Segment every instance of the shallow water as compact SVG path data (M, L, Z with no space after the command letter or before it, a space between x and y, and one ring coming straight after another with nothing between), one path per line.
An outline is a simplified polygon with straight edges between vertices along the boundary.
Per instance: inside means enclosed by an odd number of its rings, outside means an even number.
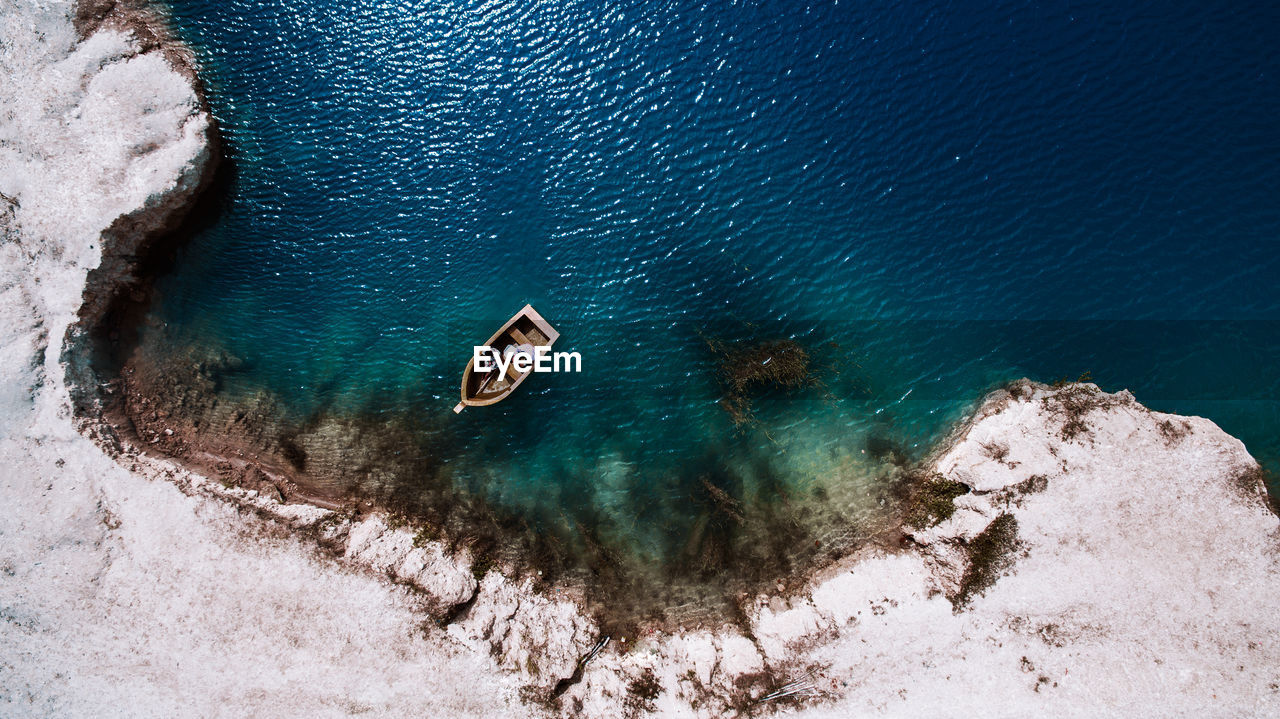
M603 2L353 3L173 0L176 23L198 50L236 173L218 222L194 240L159 289L146 351L159 355L218 347L243 361L215 389L225 407L270 394L281 426L304 427L309 462L340 464L385 439L352 480L375 487L445 482L473 493L553 536L582 535L649 568L694 563L708 523L724 522L702 481L726 489L762 529L810 523L808 538L835 541L875 524L890 456L920 457L988 388L1023 375L1046 381L1087 371L1106 389L1128 388L1152 408L1207 414L1270 462L1280 456L1278 238L1280 227L1276 8L1223 12L1191 2L1140 11L1103 3L996 4ZM582 353L583 373L534 376L506 403L453 417L460 372L472 348L528 301L563 333L557 348ZM756 424L737 431L720 406L715 360L705 340L756 341L791 337L811 350L818 387L755 399ZM358 421L363 435L323 428Z

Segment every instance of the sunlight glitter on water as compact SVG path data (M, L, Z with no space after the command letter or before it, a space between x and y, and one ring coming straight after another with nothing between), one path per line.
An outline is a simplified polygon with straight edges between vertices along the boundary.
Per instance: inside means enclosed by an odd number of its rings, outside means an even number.
M461 3L429 5L175 1L175 21L198 50L236 174L218 221L192 242L172 276L162 279L144 352L158 365L227 354L183 409L216 434L247 408L262 421L252 438L338 488L441 500L442 486L484 499L510 520L643 566L700 568L756 541L759 533L800 522L808 544L874 525L897 467L920 457L985 390L1025 374L1045 381L1089 371L1107 389L1129 388L1157 408L1205 407L1265 459L1277 456L1280 383L1275 377L1278 258L1266 244L1280 229L1270 148L1280 93L1261 93L1237 60L1272 56L1230 16L1197 6L1154 19L1103 3L1066 8L901 7L895 4ZM472 347L530 301L585 358L581 375L536 377L502 405L453 418L459 375ZM816 385L755 399L756 423L739 429L720 405L721 377L707 340L744 344L791 338L813 354ZM1215 33L1238 40L1232 51L1195 49ZM727 514L706 482L742 505ZM1196 127L1171 144L1161 128Z

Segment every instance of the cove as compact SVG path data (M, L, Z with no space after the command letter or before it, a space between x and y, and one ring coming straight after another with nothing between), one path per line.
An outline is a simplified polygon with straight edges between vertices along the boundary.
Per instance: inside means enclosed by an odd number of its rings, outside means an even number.
M1106 389L1128 388L1152 408L1208 415L1270 464L1280 453L1275 237L1280 233L1273 122L1280 108L1268 22L1183 3L1154 16L1100 2L988 8L967 4L626 2L389 4L172 1L173 21L197 51L234 173L216 222L192 239L157 287L131 364L166 415L185 417L202 442L269 455L332 494L371 497L416 514L445 534L485 530L493 554L535 554L542 567L635 589L674 615L744 581L770 581L876 535L894 506L893 483L992 387L1024 375L1045 381L1088 373ZM529 301L562 332L556 349L581 352L583 372L534 376L503 404L453 415L461 371L476 344ZM723 407L716 343L734 347L787 339L809 352L813 384L752 397L750 424L737 426Z

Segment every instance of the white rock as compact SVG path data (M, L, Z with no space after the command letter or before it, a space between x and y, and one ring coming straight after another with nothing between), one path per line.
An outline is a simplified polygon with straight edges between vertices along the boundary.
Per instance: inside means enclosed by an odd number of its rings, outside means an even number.
M512 581L497 571L490 571L481 581L475 600L464 616L447 628L450 635L485 652L494 651L503 667L518 672L524 681L548 689L574 673L578 661L596 640L597 631L594 622L582 614L575 603L566 599L557 599L533 592L531 579Z
M469 564L464 558L447 556L438 542L430 542L420 547L414 547L414 534L404 529L390 529L381 514L354 524L349 530L345 552L347 558L357 563L389 574L399 580L412 584L426 595L436 611L444 611L469 600L475 593L477 583L471 573Z
M762 655L753 643L745 637L738 634L728 634L720 637L720 673L726 677L734 677L758 672L764 670L764 663Z

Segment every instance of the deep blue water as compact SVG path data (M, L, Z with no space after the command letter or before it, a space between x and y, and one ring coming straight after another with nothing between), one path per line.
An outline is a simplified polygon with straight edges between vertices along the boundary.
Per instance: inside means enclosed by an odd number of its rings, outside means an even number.
M706 509L688 501L709 472L745 502L818 497L824 512L855 519L876 511L877 449L888 442L917 458L990 387L1023 375L1046 381L1087 371L1107 390L1128 388L1153 408L1209 415L1270 463L1280 456L1280 298L1280 85L1280 6L1173 3L1134 8L1122 3L642 2L269 2L172 0L176 21L198 51L237 175L218 223L193 241L174 274L161 282L156 314L169 324L167 342L218 345L247 362L220 390L231 403L265 390L280 399L280 413L314 428L326 415L376 417L425 435L443 451L448 480L548 526L591 526L601 539L659 563L678 552ZM583 374L534 377L507 403L453 417L460 371L474 345L527 301L561 329L560 348L583 353ZM756 400L758 426L737 433L722 410L706 337L752 340L792 337L811 348L823 388Z

